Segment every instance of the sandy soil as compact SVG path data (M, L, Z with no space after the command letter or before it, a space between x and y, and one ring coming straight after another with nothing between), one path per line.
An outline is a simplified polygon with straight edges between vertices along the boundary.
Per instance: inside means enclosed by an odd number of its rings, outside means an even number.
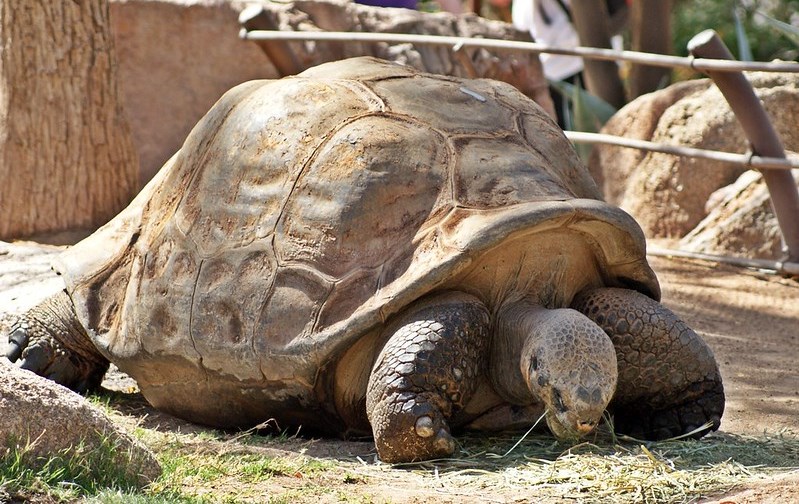
M686 322L706 338L720 363L727 395L727 407L720 430L740 434L759 434L765 431L773 432L783 428L796 429L799 404L799 282L764 273L701 262L651 257L651 264L658 274L663 288L663 302L684 318ZM49 257L59 249L55 247L44 247L33 244L7 244L0 242L0 334L12 314L20 312L60 287L60 280L49 271ZM799 474L795 473L765 481L710 502L743 503L778 502L799 502ZM334 452L346 447L331 440L328 447Z
M721 427L723 432L756 434L785 428L796 430L799 405L799 288L797 281L728 266L661 258L650 258L650 262L657 273L663 288L663 301L704 337L712 348L719 362L725 385L727 404ZM710 502L743 504L799 502L799 475L794 474L725 496Z

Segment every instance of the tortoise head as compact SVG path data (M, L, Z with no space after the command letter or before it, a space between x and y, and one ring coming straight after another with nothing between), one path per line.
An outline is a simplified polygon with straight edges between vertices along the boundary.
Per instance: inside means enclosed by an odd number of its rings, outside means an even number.
M547 406L547 424L554 435L560 439L576 439L593 431L615 392L617 381L617 363L615 350L609 338L601 328L579 312L569 309L548 310L541 308L536 316L540 319L530 332L525 343L520 364L524 378L531 393Z
M532 401L540 402L546 407L548 427L558 439L575 439L587 434L594 429L615 392L617 381L617 365L616 352L610 339L602 329L581 313L571 309L547 309L525 300L504 306L498 313L497 328L494 340L491 370L493 383L498 393L511 403L520 404ZM508 361L518 368L514 370L507 366Z

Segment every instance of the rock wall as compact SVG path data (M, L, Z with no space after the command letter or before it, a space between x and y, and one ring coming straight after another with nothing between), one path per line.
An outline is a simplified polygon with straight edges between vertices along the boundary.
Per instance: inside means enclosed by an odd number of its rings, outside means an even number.
M145 183L179 148L194 125L225 91L239 83L254 79L277 77L277 71L256 44L239 39L238 15L245 3L220 0L111 0L110 9L112 28L118 57L120 86L135 145L140 155L140 184Z

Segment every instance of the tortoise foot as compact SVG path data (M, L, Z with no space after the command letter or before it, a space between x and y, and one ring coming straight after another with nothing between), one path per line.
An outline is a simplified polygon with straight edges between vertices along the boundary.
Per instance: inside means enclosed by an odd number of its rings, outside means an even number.
M36 306L18 318L9 330L7 358L12 362L18 362L19 367L33 372L80 393L91 391L98 388L110 363L94 348L88 336L77 321L70 299L65 292L61 292Z
M709 380L692 384L684 394L692 398L681 402L676 401L669 406L661 409L652 408L640 403L617 405L613 408L615 431L638 439L655 440L663 440L691 433L690 438L698 439L719 428L725 404L724 392L721 381ZM706 428L701 428L707 424L712 424Z
M698 438L719 427L725 403L722 380L717 363L710 348L689 326L668 308L640 293L619 288L604 288L582 293L574 300L574 307L596 322L610 337L616 350L619 369L619 377L616 394L609 408L615 415L616 431L644 439L664 439L689 433L709 422L713 425L690 436Z
M381 461L389 463L410 462L451 457L457 446L451 434L444 414L441 409L429 401L436 398L424 395L408 394L403 397L386 397L385 400L373 406L372 420L376 447Z

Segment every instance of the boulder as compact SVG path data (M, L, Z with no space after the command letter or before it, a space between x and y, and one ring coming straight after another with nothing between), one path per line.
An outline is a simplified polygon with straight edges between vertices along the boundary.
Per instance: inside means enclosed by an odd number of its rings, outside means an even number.
M638 140L652 140L661 117L666 110L684 97L706 90L710 84L708 78L677 83L663 90L642 95L618 111L603 127L602 133ZM647 151L598 144L592 149L589 161L589 170L603 192L606 201L617 205L623 200L628 187L628 181L647 155Z
M744 166L692 158L684 158L658 153L643 153L610 146L597 146L591 161L591 172L600 180L607 199L625 209L635 217L649 237L681 238L698 225L712 209L706 208L709 197L717 190L732 183L746 170ZM748 149L748 143L732 112L718 89L707 79L678 85L639 98L620 110L603 129L605 133L666 143L728 152L745 153ZM799 130L795 125L799 107L799 76L792 74L752 73L747 75L765 106L787 149L796 150L799 143Z
M707 216L679 242L679 248L687 251L759 259L782 260L785 256L781 232L772 207L768 190L761 174L753 169L742 174L733 184L724 187L712 194L708 201L709 211ZM793 176L799 184L799 172Z
M25 453L24 462L38 467L55 454L67 457L89 457L92 464L106 463L123 468L122 472L127 481L143 485L156 479L160 473L160 466L150 451L112 423L106 415L79 395L51 381L12 365L4 357L8 330L15 317L64 287L63 280L50 268L50 260L64 248L26 242L8 243L0 242L0 459L12 448ZM97 475L102 479L108 475Z
M25 464L39 468L55 455L67 460L84 459L80 461L98 472L94 475L98 480L114 482L112 476L102 471L108 468L115 468L126 482L143 486L155 480L161 474L161 468L151 451L113 424L101 410L87 402L84 398L68 389L28 371L19 369L4 358L0 358L0 458L4 457L12 450L24 454L22 459Z

